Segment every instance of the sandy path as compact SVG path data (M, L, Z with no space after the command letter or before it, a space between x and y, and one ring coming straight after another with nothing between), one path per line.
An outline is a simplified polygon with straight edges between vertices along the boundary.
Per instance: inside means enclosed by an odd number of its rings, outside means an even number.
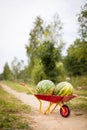
M33 123L32 124L32 128L33 126L34 130L49 130L47 129L52 130L87 130L87 115L80 115L79 113L77 117L75 113L76 112L72 112L71 110L71 115L67 118L65 118L61 117L61 116L57 110L53 113L51 114L42 115L44 114L39 114L38 110L39 104L38 100L33 96L32 95L28 95L25 93L21 93L17 92L14 90L13 90L7 86L6 85L2 85L3 89L12 94L22 101L22 102L31 106L32 108L32 110L30 114L29 115L31 118ZM44 108L48 105L47 102L44 102Z

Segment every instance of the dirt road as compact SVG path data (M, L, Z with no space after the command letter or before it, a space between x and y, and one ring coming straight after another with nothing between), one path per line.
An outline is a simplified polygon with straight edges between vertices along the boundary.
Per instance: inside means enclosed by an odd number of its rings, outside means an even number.
M87 115L82 115L82 114L78 112L78 114L74 113L76 112L71 111L71 113L69 117L67 118L65 118L61 117L61 116L58 111L57 108L54 113L50 114L48 114L44 115L39 113L38 111L39 103L37 99L33 96L32 95L28 95L25 93L21 93L17 92L14 90L13 90L9 87L5 85L2 85L3 89L12 94L19 99L24 103L30 105L32 109L31 108L31 113L28 115L31 117L32 121L32 126L34 130L49 130L47 129L52 130L87 130ZM49 104L46 102L43 103L44 105L43 109Z

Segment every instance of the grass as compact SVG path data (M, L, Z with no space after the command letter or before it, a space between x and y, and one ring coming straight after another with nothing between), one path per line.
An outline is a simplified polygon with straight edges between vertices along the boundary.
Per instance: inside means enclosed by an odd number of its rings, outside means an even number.
M9 81L5 81L1 82L9 86L13 89L19 92L26 92L30 94L29 91L25 88L27 87L25 87L21 85L20 86L20 82L17 82L13 81L15 82ZM35 94L35 86L36 85L27 83L27 86L32 89L32 90Z
M71 84L76 88L80 87L84 88L84 86L87 90L87 75L82 76L72 77L70 79Z
M83 114L87 114L87 99L85 98L76 97L78 98L71 100L67 103L71 110L72 110L83 113Z
M75 90L75 93L80 96L86 96L87 98L87 89L83 89L81 90Z
M71 107L69 108L75 111L81 112L85 114L87 114L87 89L83 89L79 90L75 89L74 92L76 95L77 93L77 97L73 99L66 103Z
M32 128L30 126L30 120L29 116L26 115L29 115L30 110L30 106L25 105L23 104L13 96L4 91L1 87L0 85L0 130L32 130Z

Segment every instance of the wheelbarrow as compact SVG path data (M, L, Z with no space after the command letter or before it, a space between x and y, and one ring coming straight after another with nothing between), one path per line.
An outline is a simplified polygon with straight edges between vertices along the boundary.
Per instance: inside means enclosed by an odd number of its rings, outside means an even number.
M48 95L38 94L34 94L32 90L24 83L21 83L19 84L27 88L30 93L36 97L40 104L39 108L39 112L44 114L49 113L53 113L57 106L61 107L60 108L60 112L61 116L66 117L68 117L70 114L70 110L68 106L64 104L66 103L64 102L67 102L72 99L78 96L74 94L67 96L60 96L56 95L58 96L52 95ZM42 110L42 99L44 101L48 101L49 103L49 104L45 111L43 113ZM53 108L51 110L51 108L53 104L55 104Z

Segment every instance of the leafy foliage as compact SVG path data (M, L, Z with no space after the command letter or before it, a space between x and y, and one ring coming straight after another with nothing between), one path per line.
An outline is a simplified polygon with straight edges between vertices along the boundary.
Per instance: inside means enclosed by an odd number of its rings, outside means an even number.
M29 41L29 45L26 45L26 50L28 57L29 62L28 67L30 77L32 77L35 81L35 82L39 81L44 78L47 78L53 81L56 81L59 73L58 72L58 68L56 66L56 62L59 62L61 56L61 52L62 44L60 44L58 43L60 35L61 35L61 31L62 27L61 22L58 15L55 15L54 20L53 22L46 25L44 24L43 20L39 17L37 17L35 22L34 23L34 27L31 31L29 37L30 35ZM37 74L39 72L40 76L39 74L37 78ZM36 60L37 58L37 62L35 62Z
M11 64L12 71L14 78L15 79L19 79L21 75L21 71L23 70L24 66L24 61L23 60L19 61L18 61L17 57L14 57L14 58Z
M85 91L87 91L87 75L82 75L80 76L75 76L70 78L70 83L73 84L73 85L77 90L79 86L80 88L81 89ZM87 97L87 94L86 95Z
M12 80L13 78L13 76L9 66L7 62L4 67L3 73L2 76L3 74L3 79L8 80Z
M41 62L40 63L37 59L33 62L35 62L35 66L33 68L31 75L31 77L36 84L41 80L44 79L46 79L46 75L43 70L43 66Z
M84 7L81 8L81 11L78 18L78 21L80 25L79 31L81 38L83 41L87 41L87 2L84 6Z
M60 60L61 54L60 56L60 52L56 47L55 49L54 44L48 41L49 42L44 42L42 46L40 46L39 51L39 56L43 65L43 69L44 71L47 76L47 78L55 82L57 78L58 74L58 70L56 64L57 61Z
M69 47L67 57L66 55L65 61L65 65L68 71L69 75L73 75L73 76L86 74L87 72L87 48L86 50L87 43L83 41L80 41L78 38L74 43L74 44Z

